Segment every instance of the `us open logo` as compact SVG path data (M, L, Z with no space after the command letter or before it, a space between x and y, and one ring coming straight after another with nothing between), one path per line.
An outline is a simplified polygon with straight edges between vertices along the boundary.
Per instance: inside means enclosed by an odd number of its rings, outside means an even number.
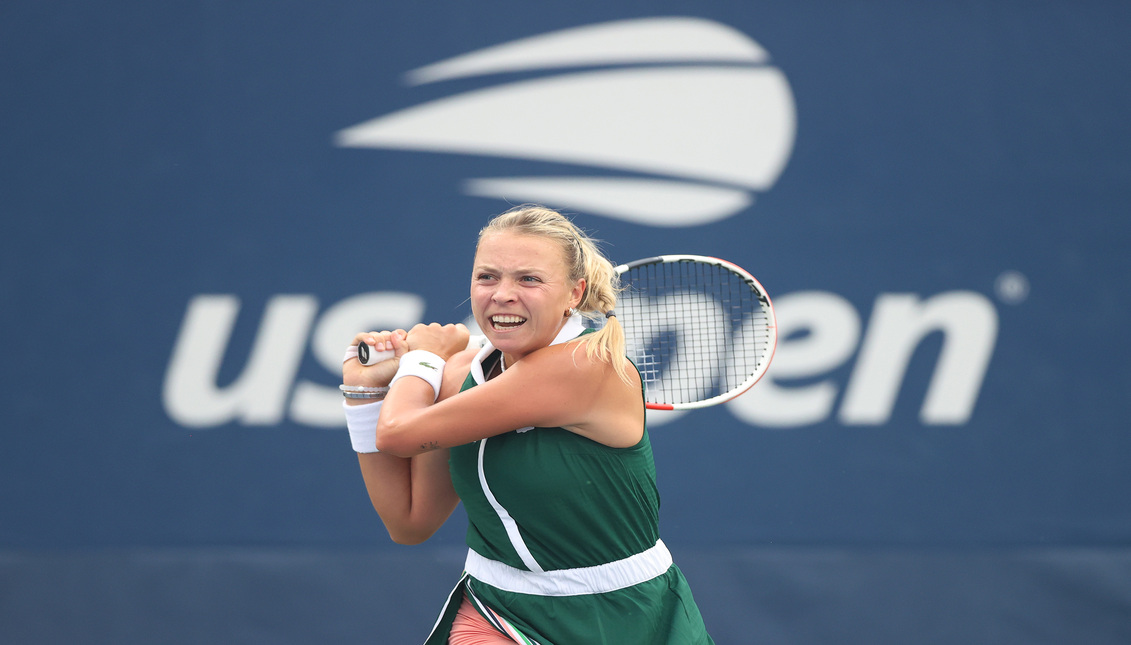
M796 127L796 113L792 93L783 72L769 64L770 56L756 41L728 26L699 18L671 17L610 22L548 33L478 50L410 71L405 78L409 86L509 72L546 72L544 76L492 86L435 100L349 127L335 134L336 146L397 149L504 157L569 164L604 171L599 176L574 175L468 178L462 188L467 194L516 202L531 201L652 226L673 227L691 226L725 219L751 206L757 193L772 188L792 153Z
M577 166L574 176L469 177L461 188L468 194L513 202L530 201L651 226L686 227L725 219L751 206L757 193L771 188L789 160L797 127L792 95L783 73L768 64L769 54L746 35L719 23L694 18L652 18L592 25L518 40L428 65L406 74L409 86L522 70L544 75L449 96L352 126L335 134L339 146L426 151L503 157ZM725 404L737 421L765 428L799 428L833 420L847 426L882 426L890 422L911 361L924 339L938 334L943 338L918 414L923 426L962 426L970 421L997 341L999 322L997 308L983 293L959 289L925 296L915 293L878 293L866 319L853 303L836 293L814 290L776 295L779 342L771 372L752 391ZM237 294L198 294L190 301L167 368L162 397L167 415L180 426L201 428L228 425L273 426L287 421L309 427L344 427L339 389L298 377L307 348L329 374L340 372L341 341L361 329L405 329L422 320L427 303L421 294L385 291L359 294L324 306L314 294L279 294L269 299L244 366L235 380L222 386L217 379L242 302ZM1021 304L1030 289L1024 275L1006 271L998 280L997 293L1004 304ZM661 418L649 416L650 426L672 421L680 412Z

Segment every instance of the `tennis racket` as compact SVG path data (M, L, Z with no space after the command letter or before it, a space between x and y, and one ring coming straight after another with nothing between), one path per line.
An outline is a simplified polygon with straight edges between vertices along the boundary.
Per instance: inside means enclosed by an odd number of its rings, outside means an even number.
M777 344L776 322L772 302L762 285L748 272L726 260L694 255L665 255L638 260L615 267L622 284L615 315L625 330L627 356L636 364L644 381L646 408L662 410L696 409L729 401L752 387L767 372ZM359 361L368 366L395 356L392 351L374 352L364 343L357 347ZM482 347L486 337L472 336L469 347Z

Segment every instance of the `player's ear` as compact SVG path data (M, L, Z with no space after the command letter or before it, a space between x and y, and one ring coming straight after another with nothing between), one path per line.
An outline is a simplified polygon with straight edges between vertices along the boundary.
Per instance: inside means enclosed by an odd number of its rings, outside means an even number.
M570 304L570 308L576 308L580 305L586 289L587 283L585 278L580 278L575 284L571 292Z

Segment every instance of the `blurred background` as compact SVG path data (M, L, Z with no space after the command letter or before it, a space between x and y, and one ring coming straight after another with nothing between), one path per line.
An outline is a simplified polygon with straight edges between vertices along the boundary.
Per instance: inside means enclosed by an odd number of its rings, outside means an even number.
M715 409L649 419L662 497L661 532L687 577L718 644L1131 643L1131 368L1129 258L1131 5L1120 2L671 1L525 2L11 2L0 8L0 308L3 384L0 390L0 643L422 643L463 564L463 509L424 546L394 546L368 501L339 411L340 355L355 331L464 320L474 236L491 215L526 201L567 211L618 262L669 252L724 256L758 276L776 302L781 341L770 375L746 395Z

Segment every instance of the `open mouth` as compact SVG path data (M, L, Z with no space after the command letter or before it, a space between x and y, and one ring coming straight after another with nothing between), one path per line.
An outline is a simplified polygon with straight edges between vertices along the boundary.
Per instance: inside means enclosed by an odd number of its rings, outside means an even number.
M495 330L507 330L519 327L526 322L525 318L513 315L496 315L490 317L491 326Z

